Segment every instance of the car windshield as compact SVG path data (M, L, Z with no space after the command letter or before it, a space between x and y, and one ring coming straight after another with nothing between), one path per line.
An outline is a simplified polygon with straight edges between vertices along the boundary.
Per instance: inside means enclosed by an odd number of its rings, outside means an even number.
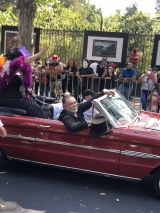
M111 123L115 125L113 126L120 127L126 126L134 122L138 116L138 113L130 103L130 102L125 99L122 95L117 92L115 92L115 96L113 97L105 97L104 99L100 100L100 102L103 108L105 109L107 116L111 122Z

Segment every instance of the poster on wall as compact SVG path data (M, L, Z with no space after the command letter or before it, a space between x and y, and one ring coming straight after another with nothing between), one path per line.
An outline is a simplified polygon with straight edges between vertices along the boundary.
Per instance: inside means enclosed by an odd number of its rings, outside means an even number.
M89 59L91 62L96 61L101 61L102 57L102 56L106 56L108 61L111 62L117 63L118 67L122 67L125 66L126 60L127 51L128 37L128 33L121 33L107 32L89 31L85 31L84 34L84 38L83 55L83 59Z
M160 35L156 34L154 40L153 51L152 55L152 59L151 66L153 67L157 67L159 71L160 69Z
M2 26L1 44L1 53L6 53L9 49L13 47L18 46L18 36L17 38L18 32L18 27L16 26ZM40 52L39 51L39 45L40 33L40 29L38 28L34 28L33 39L33 43L34 53Z

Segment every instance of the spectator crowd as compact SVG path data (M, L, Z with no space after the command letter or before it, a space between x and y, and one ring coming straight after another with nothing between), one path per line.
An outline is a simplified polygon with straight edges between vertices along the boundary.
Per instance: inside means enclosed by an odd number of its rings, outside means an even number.
M33 72L34 88L33 86L34 93L43 96L50 96L55 98L59 100L61 95L68 92L74 96L79 103L83 100L83 94L86 89L91 89L95 92L98 93L105 89L112 89L116 88L126 99L130 100L132 99L131 95L133 91L134 84L135 80L141 83L141 105L143 110L154 110L149 106L151 106L154 98L153 97L153 90L156 84L160 82L160 78L158 75L158 70L155 66L154 68L148 67L140 77L138 74L138 66L140 58L140 54L138 48L133 48L133 50L129 56L129 61L124 68L122 68L118 73L117 63L112 62L108 61L106 56L102 56L100 61L96 60L91 63L88 59L84 59L81 66L79 67L74 59L70 59L66 64L62 62L58 55L53 55L45 60L43 64L42 61L37 61L34 67ZM159 112L159 98L157 98L157 106L156 111ZM159 88L156 88L158 94L159 96Z

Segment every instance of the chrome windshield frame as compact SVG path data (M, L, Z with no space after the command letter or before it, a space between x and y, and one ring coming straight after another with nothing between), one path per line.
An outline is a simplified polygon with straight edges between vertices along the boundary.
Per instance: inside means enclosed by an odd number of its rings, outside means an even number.
M114 97L110 97L107 95L105 95L97 99L94 99L93 102L93 107L94 105L97 110L104 115L107 120L111 123L114 128L119 128L126 127L134 123L138 117L138 113L135 108L131 105L131 103L115 90L115 95ZM103 105L102 102L103 101L105 101L107 105L108 100L111 100L112 107L115 106L115 108L119 114L116 115L122 115L122 120L125 119L128 121L125 123L126 122L121 122L124 124L117 123L117 118L110 114ZM123 113L120 112L119 113L120 107L118 110L118 107L117 102L120 101L121 105L123 102L123 107L124 107L123 111L127 112L127 111L129 112L129 116L127 118L127 113L124 113L126 115L123 118Z

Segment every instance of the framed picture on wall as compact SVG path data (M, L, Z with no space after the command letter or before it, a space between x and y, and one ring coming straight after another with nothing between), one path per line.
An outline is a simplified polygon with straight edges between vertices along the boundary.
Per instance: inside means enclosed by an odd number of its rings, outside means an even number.
M157 67L159 71L160 69L160 35L156 34L154 40L153 50L152 57L151 67Z
M105 55L106 57L115 58L116 56L117 45L117 41L103 40L95 40L97 39L93 40L92 56L101 57Z
M2 26L2 30L1 43L1 53L5 53L11 48L18 45L18 36L17 38L18 32L18 27L16 26ZM33 42L34 52L35 53L39 52L39 47L40 33L40 29L38 28L34 28L33 38Z
M128 33L119 33L109 32L89 31L85 31L84 36L83 56L83 59L89 59L91 62L97 60L101 61L102 57L102 56L106 56L108 61L111 62L117 63L119 67L121 67L125 66L126 60L127 51L128 37Z

